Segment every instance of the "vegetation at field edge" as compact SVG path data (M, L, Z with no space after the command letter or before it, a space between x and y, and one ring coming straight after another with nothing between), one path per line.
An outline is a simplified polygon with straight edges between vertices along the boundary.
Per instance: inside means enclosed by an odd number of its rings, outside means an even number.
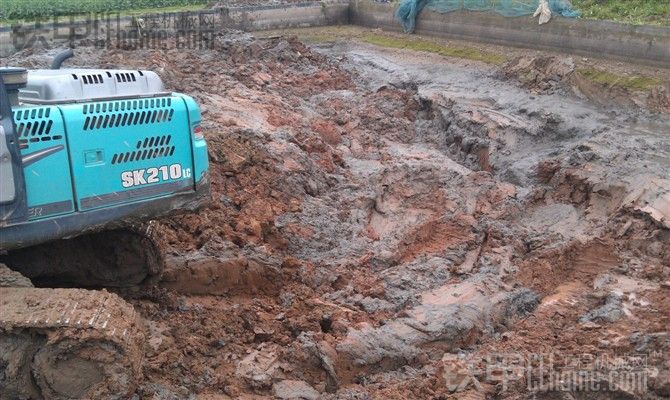
M572 0L573 7L580 11L583 18L592 19L611 20L621 22L636 24L646 24L670 26L670 0Z
M4 22L11 21L24 20L47 19L56 15L71 15L91 13L114 12L125 12L133 10L141 10L149 12L157 9L174 8L191 8L195 5L207 5L208 0L83 0L2 0L2 7L0 7L0 21Z

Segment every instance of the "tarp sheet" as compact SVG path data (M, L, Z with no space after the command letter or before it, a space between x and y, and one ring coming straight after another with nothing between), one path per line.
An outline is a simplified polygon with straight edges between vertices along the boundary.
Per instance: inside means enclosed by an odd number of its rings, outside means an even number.
M532 15L538 10L541 0L402 0L396 12L396 16L402 24L406 32L413 32L415 27L416 19L421 10L425 8L435 12L444 13L460 10L483 11L492 11L507 17L515 17L528 15ZM579 12L573 9L569 0L547 0L549 8L553 14L557 14L566 17L575 17L579 16Z

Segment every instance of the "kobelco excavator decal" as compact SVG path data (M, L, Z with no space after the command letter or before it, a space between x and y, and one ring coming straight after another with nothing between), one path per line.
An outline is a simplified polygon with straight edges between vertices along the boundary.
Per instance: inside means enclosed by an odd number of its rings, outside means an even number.
M191 178L192 173L190 168L184 168L179 164L171 164L158 167L153 167L145 169L140 169L121 172L122 187L126 188L157 183L170 180L176 180L182 178Z

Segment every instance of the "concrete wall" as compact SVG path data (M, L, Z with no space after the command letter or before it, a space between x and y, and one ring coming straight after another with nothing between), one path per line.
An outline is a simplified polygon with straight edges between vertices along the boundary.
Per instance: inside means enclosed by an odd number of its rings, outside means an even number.
M508 18L494 13L484 12L460 11L442 14L425 10L418 16L416 34L450 38L465 39L504 45L557 51L586 56L593 56L624 59L640 63L670 67L670 27L636 26L605 21L596 21L555 17L548 24L538 25L537 20L529 17ZM398 21L394 20L394 5L377 3L367 0L352 0L350 6L350 20L353 24L393 31L402 31Z
M14 47L12 43L11 37L9 32L0 32L0 57L6 57L10 55L15 51ZM0 61L0 66L4 65Z
M230 25L245 30L264 30L288 28L348 24L348 19L349 2L322 3L317 1L312 2L283 5L229 8Z

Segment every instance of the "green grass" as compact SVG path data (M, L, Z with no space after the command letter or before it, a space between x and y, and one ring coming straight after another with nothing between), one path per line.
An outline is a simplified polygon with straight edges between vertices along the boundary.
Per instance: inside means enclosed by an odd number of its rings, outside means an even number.
M601 70L588 68L579 68L576 72L589 80L593 82L607 86L617 86L636 91L648 91L662 83L662 81L658 78L640 75L635 75L625 76Z
M410 37L395 37L372 34L366 34L361 37L361 41L382 47L420 51L435 53L444 56L460 58L479 61L491 64L501 64L506 61L506 57L500 55L482 51L475 48L463 47L455 47L442 44L432 41Z
M582 17L592 19L610 20L634 24L646 24L670 26L670 0L572 0L573 7L582 13Z
M56 0L0 0L3 4L0 8L0 22L9 23L24 20L33 20L38 19L47 20L56 15L79 15L88 13L119 12L126 14L137 14L155 12L184 11L202 8L209 0Z

